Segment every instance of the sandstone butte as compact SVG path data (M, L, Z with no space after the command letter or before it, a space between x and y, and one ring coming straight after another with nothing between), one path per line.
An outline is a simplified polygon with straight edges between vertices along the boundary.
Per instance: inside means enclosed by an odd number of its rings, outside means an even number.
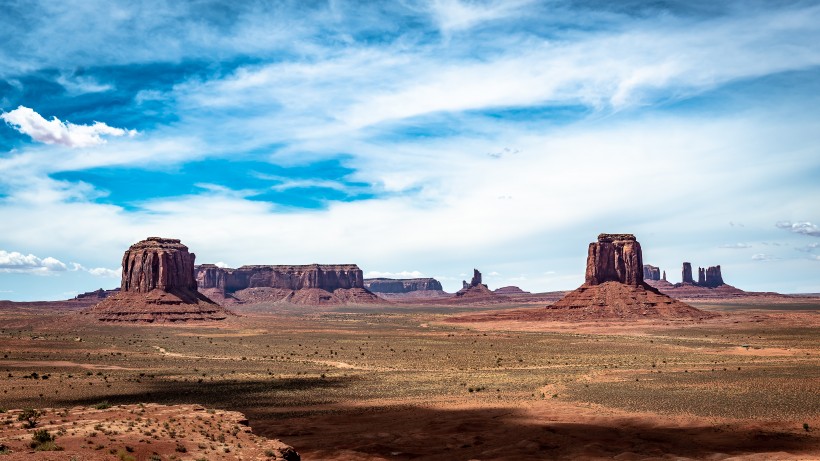
M486 285L482 283L482 274L476 269L474 269L474 274L469 284L465 281L463 281L463 288L456 293L456 297L470 298L477 297L492 297L497 296L494 292L490 291Z
M664 295L644 281L644 269L640 244L632 234L600 234L597 241L590 243L589 247L584 284L547 308L556 318L577 320L602 318L706 318L712 315Z
M158 237L150 237L134 244L124 253L122 261L122 275L120 291L107 297L93 307L83 312L102 321L131 321L154 322L193 321L224 320L230 313L222 307L197 291L197 285L194 273L195 254L189 252L187 247L178 240Z
M356 264L344 264L330 265L320 264L298 265L247 265L235 269L218 267L212 264L204 264L196 268L195 283L200 291L225 304L240 303L284 303L310 305L335 304L363 304L383 301L365 288L362 270Z

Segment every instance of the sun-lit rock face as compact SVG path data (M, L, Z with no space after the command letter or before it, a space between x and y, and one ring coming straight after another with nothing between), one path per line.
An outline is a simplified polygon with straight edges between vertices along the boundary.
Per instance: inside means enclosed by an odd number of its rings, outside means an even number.
M633 234L600 234L597 241L589 244L585 282L589 285L597 285L609 281L613 281L635 286L643 284L643 267L641 247Z

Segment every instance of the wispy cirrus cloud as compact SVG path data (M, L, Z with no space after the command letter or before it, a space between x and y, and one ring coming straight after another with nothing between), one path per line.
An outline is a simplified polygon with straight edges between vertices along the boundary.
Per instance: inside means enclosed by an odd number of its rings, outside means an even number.
M720 245L720 248L729 249L745 249L750 248L753 246L751 244L738 242L739 243L735 243L725 244Z
M78 125L68 122L63 122L55 117L48 121L32 109L20 105L18 108L8 112L3 112L0 116L7 124L21 133L28 135L33 140L47 144L57 144L74 148L95 146L106 143L104 136L128 136L132 137L136 135L136 131L113 127L101 122L96 122L91 125Z

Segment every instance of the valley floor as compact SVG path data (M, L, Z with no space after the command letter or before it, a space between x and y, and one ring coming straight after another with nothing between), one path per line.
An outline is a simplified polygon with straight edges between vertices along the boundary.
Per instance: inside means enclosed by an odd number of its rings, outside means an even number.
M722 315L704 321L568 323L506 319L455 323L446 320L466 312L440 308L336 308L329 312L259 309L213 324L100 324L73 312L59 313L30 306L0 312L0 409L67 408L100 404L197 404L209 409L238 411L247 416L254 433L290 444L307 460L439 459L443 460L602 459L820 459L820 306L806 302L802 307L767 305L698 306ZM20 424L0 412L0 444ZM162 459L189 459L179 453L162 453Z

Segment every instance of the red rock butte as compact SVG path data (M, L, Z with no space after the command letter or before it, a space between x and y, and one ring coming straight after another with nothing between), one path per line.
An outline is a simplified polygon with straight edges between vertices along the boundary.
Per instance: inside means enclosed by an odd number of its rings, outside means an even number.
M470 298L475 298L477 297L484 298L496 296L496 294L488 289L487 285L482 283L482 276L481 272L474 268L474 274L469 284L464 280L462 289L457 292L455 296L457 297Z
M590 242L587 261L585 283L547 308L554 312L556 319L581 320L631 318L706 318L712 315L667 296L645 283L643 278L644 272L641 246L633 234L599 234L597 242Z
M150 237L134 244L124 253L122 261L122 275L120 292L106 298L84 313L103 321L139 321L146 322L222 320L229 314L225 309L197 291L197 284L194 272L195 254L189 253L188 248L177 239L170 239L158 237Z

